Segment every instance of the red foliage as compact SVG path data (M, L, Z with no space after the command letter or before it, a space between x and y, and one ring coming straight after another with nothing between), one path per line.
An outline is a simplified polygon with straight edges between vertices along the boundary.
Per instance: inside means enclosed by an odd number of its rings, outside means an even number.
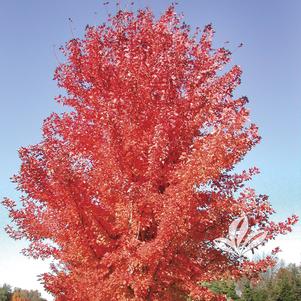
M192 35L188 26L184 24L171 6L157 21L149 9L134 12L120 11L103 26L87 27L84 39L72 39L63 50L67 58L66 63L59 65L55 73L58 85L67 91L67 95L58 97L59 102L72 108L71 112L51 115L43 124L43 140L39 144L20 149L22 164L20 172L14 179L23 194L21 209L16 209L14 202L6 198L4 202L17 226L6 229L13 238L26 238L32 242L25 252L29 256L55 259L51 272L43 276L46 288L56 296L57 300L182 300L184 294L199 300L210 300L213 296L207 289L198 285L199 281L208 281L263 270L273 262L271 258L255 263L238 260L213 248L212 239L226 235L230 223L244 212L250 217L252 226L268 231L267 239L272 239L279 233L290 231L290 226L296 222L296 216L280 225L268 220L273 211L264 195L257 196L253 190L245 189L237 199L235 192L259 170L255 168L238 175L229 172L260 139L255 124L248 124L249 112L245 107L248 98L233 99L233 91L240 82L241 70L237 65L223 75L219 72L230 59L230 52L223 48L213 50L212 45L213 30L210 25L205 28L199 41L197 32ZM196 185L201 185L197 192Z

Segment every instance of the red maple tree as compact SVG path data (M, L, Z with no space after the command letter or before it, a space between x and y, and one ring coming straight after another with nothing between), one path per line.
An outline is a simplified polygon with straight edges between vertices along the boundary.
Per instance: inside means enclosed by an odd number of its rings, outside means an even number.
M43 140L38 144L20 149L21 170L13 179L23 194L21 208L17 208L15 202L9 199L3 201L16 227L8 226L7 231L14 239L27 238L31 243L24 253L35 258L53 258L50 272L43 275L44 286L59 300L97 301L112 300L184 300L188 295L195 300L219 299L200 283L246 274L255 275L273 263L273 258L269 257L256 263L235 258L213 246L213 239L227 235L229 224L243 213L248 216L252 226L267 231L266 241L289 231L298 218L294 216L282 223L273 223L269 218L273 211L265 195L257 195L251 188L244 188L245 182L258 172L255 167L238 175L230 171L260 139L255 125L250 123L246 97L234 99L233 92L240 82L241 69L236 65L222 75L221 70L229 62L231 53L224 48L212 49L213 28L208 24L199 38L199 29L194 34L175 12L174 6L170 6L158 20L149 8L136 12L120 11L105 24L86 28L84 39L71 39L62 50L66 57L66 62L59 65L54 75L59 86L68 92L56 100L72 109L62 114L53 113L43 124ZM237 189L243 189L238 197Z

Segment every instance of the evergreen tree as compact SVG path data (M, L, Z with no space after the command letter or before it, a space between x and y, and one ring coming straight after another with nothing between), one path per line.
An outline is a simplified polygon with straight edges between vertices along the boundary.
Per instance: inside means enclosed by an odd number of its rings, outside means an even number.
M1 287L0 288L0 301L9 301L11 296L11 287L9 285L5 284Z

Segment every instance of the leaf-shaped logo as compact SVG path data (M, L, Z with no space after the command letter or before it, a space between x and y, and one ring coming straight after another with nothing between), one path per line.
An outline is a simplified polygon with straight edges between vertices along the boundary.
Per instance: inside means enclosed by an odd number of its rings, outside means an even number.
M220 237L214 240L215 246L220 249L227 252L234 254L239 257L263 243L268 233L264 231L253 233L248 236L247 235L249 229L248 216L244 215L234 220L230 225L228 233L228 238Z
M235 242L235 246L238 248L248 231L248 222L247 215L246 217L245 215L239 218L238 218L231 223L229 227L229 238L230 240Z
M224 249L226 245L226 249L227 248L235 250L236 248L235 244L233 242L226 238L218 238L214 240L215 244L218 246L223 247L223 249Z
M263 243L266 238L267 234L267 232L263 231L262 232L258 232L253 234L254 235L249 236L247 240L244 243L245 252L246 252L255 248L261 244Z

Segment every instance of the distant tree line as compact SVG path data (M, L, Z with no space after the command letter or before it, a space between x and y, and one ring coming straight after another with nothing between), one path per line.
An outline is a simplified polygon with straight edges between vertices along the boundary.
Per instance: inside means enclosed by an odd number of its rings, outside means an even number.
M257 284L247 279L246 278L236 282L228 280L204 284L204 285L209 287L210 289L218 294L222 294L227 296L228 300L241 301L301 301L301 266L293 264L287 266L281 265L262 274Z
M17 288L11 289L13 288L9 285L5 284L0 288L0 301L46 301L48 300L42 298L40 293L36 290L28 290Z

